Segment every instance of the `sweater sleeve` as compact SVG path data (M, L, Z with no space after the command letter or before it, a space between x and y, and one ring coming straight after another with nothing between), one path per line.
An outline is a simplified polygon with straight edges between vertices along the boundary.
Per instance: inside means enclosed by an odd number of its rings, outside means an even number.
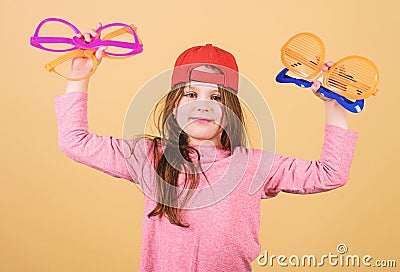
M280 191L297 194L312 194L331 190L337 188L346 184L348 178L356 143L358 136L358 132L350 131L334 125L325 125L325 131L324 142L319 160L313 160L309 161L296 158L275 155L273 163L265 184L262 194L262 198L270 198L276 196Z
M131 152L135 143L131 140L117 139L111 136L100 136L92 132L88 133L87 105L88 92L71 92L55 97L54 102L56 114L58 121L58 143L61 151L66 154L69 158L110 175L114 177L121 178L138 183L139 175L139 162L143 158L131 156ZM126 158L129 158L129 168L126 163Z

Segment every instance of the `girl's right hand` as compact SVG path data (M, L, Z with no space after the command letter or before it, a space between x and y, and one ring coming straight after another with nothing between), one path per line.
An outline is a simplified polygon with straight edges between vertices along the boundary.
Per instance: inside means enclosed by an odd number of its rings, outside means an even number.
M90 73L90 72L93 68L93 66L92 61L88 58L76 58L72 60L71 73L71 75L78 76L84 76ZM96 30L93 29L91 29L87 32L82 34L80 33L75 36L77 37L84 41L88 43L95 39L98 35L97 30L103 25L99 22L96 26ZM105 46L100 46L96 51L95 56L98 62L99 65L101 61L103 56L104 51L108 48Z
M337 102L333 99L327 98L324 96L319 92L319 88L321 87L321 83L318 79L314 81L312 87L311 85L311 90L313 91L315 95L325 102ZM324 64L322 68L322 72L325 73L334 65L334 62L329 61L325 63Z

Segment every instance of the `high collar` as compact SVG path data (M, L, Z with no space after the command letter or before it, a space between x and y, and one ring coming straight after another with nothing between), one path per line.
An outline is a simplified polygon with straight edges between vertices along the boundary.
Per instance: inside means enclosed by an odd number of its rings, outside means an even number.
M208 163L218 161L226 158L230 156L231 154L230 150L224 150L222 146L209 145L205 144L200 145L198 144L190 144L188 145L196 149L200 154L200 162L204 163ZM194 152L190 152L190 156L192 160L193 161L197 161L198 158L196 153Z

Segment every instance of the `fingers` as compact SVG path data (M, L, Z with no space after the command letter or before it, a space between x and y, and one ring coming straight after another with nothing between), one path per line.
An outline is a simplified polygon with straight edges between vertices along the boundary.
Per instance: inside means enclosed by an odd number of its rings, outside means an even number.
M94 29L90 29L88 32L83 34L83 35L85 42L89 43L90 42L96 38L97 34L97 33Z
M97 35L96 30L95 32L92 28L91 30L88 31L90 32L84 33L79 33L75 35L77 37L83 40L88 43L92 41Z
M98 37L99 38L100 36L98 32L98 31L102 26L102 25L99 21L96 25L96 29L91 29L87 32L83 33L79 33L75 36L83 40L87 43L91 42L92 41Z
M327 98L319 92L320 86L321 88L321 83L319 80L315 80L312 85L311 88L311 89L316 96L320 98L320 99L324 101L327 101L332 100ZM322 71L325 72L329 70L334 64L335 63L330 61L325 63L324 64L322 67Z
M96 30L92 29L91 30L90 28L89 33L92 37L96 37L98 34Z
M101 60L105 51L106 49L107 51L107 46L103 46L99 47L96 51L95 56L96 57L98 61L102 61Z
M324 64L322 68L323 71L328 71L330 67L332 67L334 64L335 63L330 61L325 63Z
M311 88L314 93L320 88L321 84L317 79L312 85Z
M96 25L96 30L100 29L102 26L101 22L98 22Z
M324 64L326 65L330 68L331 67L334 65L334 62L330 61Z
M89 43L93 41L98 38L100 38L100 34L98 30L102 27L102 23L100 22L99 21L96 25L96 29L91 29L88 31L84 33L80 33L76 34L76 36L87 43ZM108 48L105 46L101 46L96 50L95 55L96 59L100 62L101 61L105 51Z
M328 101L332 99L327 98L323 95L320 93L319 88L321 87L321 83L319 81L315 81L311 87L312 90L314 94L315 95L319 98L324 101Z
M96 25L96 32L95 30L96 34L96 36L97 34L99 39L101 35L100 34L99 30L102 26L102 23L100 22L99 21Z

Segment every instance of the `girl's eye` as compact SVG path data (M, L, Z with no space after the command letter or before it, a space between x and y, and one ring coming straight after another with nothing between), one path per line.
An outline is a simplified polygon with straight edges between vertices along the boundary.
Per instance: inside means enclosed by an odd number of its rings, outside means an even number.
M213 95L211 98L212 100L221 101L221 97L217 95Z
M185 96L189 98L196 98L197 96L197 94L195 93L187 93L183 96ZM211 100L220 101L221 101L221 96L217 95L212 95L211 98Z
M192 98L196 97L196 94L194 93L189 93L185 94L186 97L191 98Z

